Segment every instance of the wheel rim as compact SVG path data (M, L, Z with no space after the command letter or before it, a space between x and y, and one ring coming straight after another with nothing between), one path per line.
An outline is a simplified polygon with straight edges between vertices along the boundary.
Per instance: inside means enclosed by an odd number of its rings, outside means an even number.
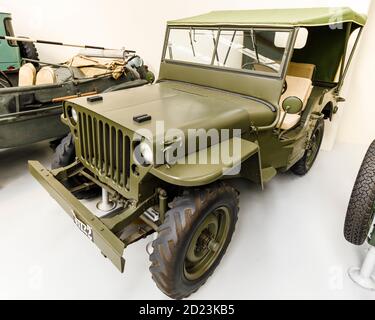
M195 231L186 253L184 264L184 273L186 278L191 281L196 280L203 276L212 266L220 254L226 242L227 237L229 233L230 221L230 210L226 207L220 207L211 212L199 226L196 231Z
M322 140L322 132L321 128L317 128L314 132L311 138L309 143L309 147L306 151L306 169L310 169L315 161L317 157L320 147Z

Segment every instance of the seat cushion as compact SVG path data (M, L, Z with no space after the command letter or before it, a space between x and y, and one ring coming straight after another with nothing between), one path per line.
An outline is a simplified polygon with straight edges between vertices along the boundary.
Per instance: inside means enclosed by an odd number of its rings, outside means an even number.
M287 88L286 92L281 96L280 101L280 105L281 107L283 103L286 98L294 96L300 98L303 103L303 110L304 110L306 106L312 90L312 81L306 78L297 77L291 76L286 76Z
M288 85L286 92L282 95L280 99L280 103L281 113L280 120L277 127L283 130L287 130L291 129L296 126L299 122L301 118L301 113L305 109L313 88L311 79L291 76L286 76L287 85ZM283 103L285 99L292 96L297 97L302 100L303 106L302 111L298 114L286 114L284 122L282 122L283 116L284 118L285 113L282 108Z
M20 68L19 73L18 85L21 86L31 86L35 84L36 70L35 66L31 63L26 63Z
M57 83L57 80L55 72L53 68L47 66L42 68L41 68L39 72L37 74L36 81L36 85L40 85L55 84Z
M283 111L281 111L280 119L278 124L278 128L279 128L282 130L289 130L295 127L299 122L301 118L301 115L299 114L287 114ZM282 121L284 117L285 115L285 118L283 122Z
M315 72L316 66L312 64L300 63L291 62L289 65L287 72L287 75L292 76L298 77L305 78L312 80Z

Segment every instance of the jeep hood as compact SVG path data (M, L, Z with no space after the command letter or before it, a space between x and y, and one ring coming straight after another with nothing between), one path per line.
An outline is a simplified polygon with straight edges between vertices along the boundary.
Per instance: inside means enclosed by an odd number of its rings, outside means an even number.
M270 107L260 102L215 90L174 82L164 82L154 85L148 85L132 89L102 94L103 100L95 103L89 103L86 98L70 99L69 104L92 111L123 127L135 131L142 129L147 129L156 137L156 121L163 121L165 133L170 129L179 129L185 132L189 129L240 129L244 133L248 131L252 125L262 126L271 124L276 116L276 112L272 111ZM134 122L133 117L146 114L151 116L152 120L142 123Z

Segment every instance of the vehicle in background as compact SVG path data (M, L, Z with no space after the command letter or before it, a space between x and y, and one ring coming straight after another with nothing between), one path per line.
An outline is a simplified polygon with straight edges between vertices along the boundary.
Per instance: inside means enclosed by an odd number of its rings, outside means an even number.
M77 55L67 62L60 64L56 64L40 61L34 42L52 45L64 45L56 42L32 40L14 36L10 14L0 13L0 32L0 149L22 146L45 140L51 140L61 138L68 134L69 130L61 121L62 105L64 101L75 97L96 95L105 91L115 91L145 85L154 81L154 76L144 64L142 59L133 51L122 50L120 55L114 57L104 54L100 56L91 56ZM100 48L89 46L75 46L81 47Z

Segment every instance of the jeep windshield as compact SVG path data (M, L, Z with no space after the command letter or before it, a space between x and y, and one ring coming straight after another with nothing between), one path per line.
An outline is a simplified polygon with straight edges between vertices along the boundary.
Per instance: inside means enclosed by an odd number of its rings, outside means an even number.
M290 45L291 40L292 30L288 29L280 29L250 28L242 29L220 28L170 28L167 36L168 40L166 44L164 59L168 62L201 65L206 67L219 68L256 74L280 77L286 61L287 53L287 49Z

